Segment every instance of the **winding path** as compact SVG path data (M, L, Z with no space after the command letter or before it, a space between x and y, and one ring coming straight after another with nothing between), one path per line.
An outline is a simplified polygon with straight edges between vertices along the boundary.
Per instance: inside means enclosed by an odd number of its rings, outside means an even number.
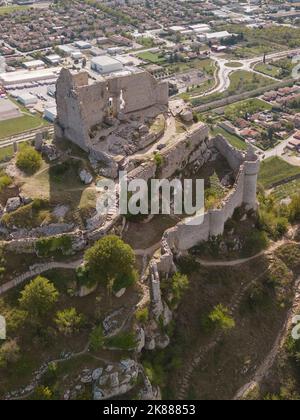
M288 239L283 239L283 240L273 243L272 243L268 249L264 250L253 256L246 258L242 258L234 260L226 261L212 261L204 260L196 257L196 261L205 267L232 267L246 263L256 259L260 257L261 256L271 254L283 245L288 244L294 244L298 243Z

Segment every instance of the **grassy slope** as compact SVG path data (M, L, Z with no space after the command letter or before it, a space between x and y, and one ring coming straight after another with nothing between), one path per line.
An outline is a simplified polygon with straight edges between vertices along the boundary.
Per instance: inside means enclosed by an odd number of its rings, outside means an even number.
M265 188L269 188L275 183L283 181L288 178L300 174L300 167L293 166L278 157L272 157L262 162L259 177L259 181Z

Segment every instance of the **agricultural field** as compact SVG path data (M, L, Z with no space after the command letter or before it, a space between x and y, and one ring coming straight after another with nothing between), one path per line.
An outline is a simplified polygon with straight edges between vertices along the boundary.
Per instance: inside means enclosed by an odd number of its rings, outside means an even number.
M8 137L22 133L28 131L41 127L49 125L45 120L38 116L29 115L29 114L24 115L17 118L9 119L11 120L0 121L0 140Z
M282 159L278 157L272 157L262 162L259 177L259 181L265 189L271 188L273 184L283 182L289 178L300 175L300 167L294 166L286 162Z

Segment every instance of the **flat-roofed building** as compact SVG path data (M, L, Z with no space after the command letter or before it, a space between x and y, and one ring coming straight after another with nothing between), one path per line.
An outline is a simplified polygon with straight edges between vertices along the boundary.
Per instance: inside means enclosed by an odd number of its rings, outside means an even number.
M108 56L99 56L101 57L96 57L92 59L91 64L91 69L96 72L100 74L107 74L120 71L123 70L123 65L120 61Z
M22 70L13 72L4 73L0 73L0 83L4 86L14 86L33 82L51 80L55 81L58 77L60 70L59 68L45 68L47 69L34 70L30 71L26 70Z
M61 63L62 59L58 54L51 54L53 55L46 56L45 59L47 62L53 65L57 65Z
M36 105L38 101L37 97L29 93L22 93L17 99L21 104L27 107L30 107Z
M30 60L32 61L24 62L23 65L24 67L29 70L43 68L45 67L45 63L41 60Z

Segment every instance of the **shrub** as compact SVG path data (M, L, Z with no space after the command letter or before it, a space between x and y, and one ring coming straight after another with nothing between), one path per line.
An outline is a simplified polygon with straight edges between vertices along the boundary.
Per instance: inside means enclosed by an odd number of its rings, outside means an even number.
M16 164L18 168L24 172L29 175L35 173L41 167L42 161L41 155L31 146L27 145L23 145L17 155L17 157Z
M154 156L154 160L156 164L158 169L162 167L164 163L164 160L163 156L159 153L155 153Z
M53 398L53 394L52 390L48 387L44 386L38 386L35 390L34 395L34 399L37 400L50 400Z
M83 320L83 316L79 314L77 314L77 312L75 308L70 308L62 311L58 311L55 318L55 324L57 325L59 332L66 336L71 335L79 331L80 327L82 326Z
M135 314L136 320L143 324L147 322L149 318L149 311L147 307L139 309L138 309Z
M181 299L185 291L188 287L189 285L189 281L187 276L178 272L176 273L175 273L171 280L171 292L172 296L171 305L173 307L177 306Z
M116 293L119 291L124 288L128 288L134 285L136 282L138 278L138 273L134 270L131 271L133 272L126 274L117 276L113 284L113 292Z
M68 255L71 253L72 247L72 240L70 236L64 235L63 236L57 237L53 237L41 239L37 241L35 247L38 255L44 257L48 257L54 254L60 253L63 255Z
M267 248L269 241L267 236L265 232L258 231L256 230L251 230L245 239L245 240L243 248L243 255L247 257L260 252L261 251Z
M102 326L99 326L93 330L90 335L90 347L92 351L98 351L103 347L105 339L104 340L104 336Z
M43 221L47 220L51 221L51 213L47 210L49 205L48 201L38 199L27 205L23 206L19 208L13 212L4 214L2 221L7 227L14 226L21 228L30 228L40 226Z
M230 316L228 308L227 308L221 304L218 304L209 315L209 321L217 328L227 331L235 327L235 323L234 319Z
M0 192L1 192L12 183L12 179L6 174L1 171L0 174Z
M46 316L52 308L57 301L59 294L53 284L49 282L49 280L43 277L38 276L27 285L21 293L19 301L21 308L28 313L31 319L35 322Z
M113 348L117 348L123 350L131 350L135 348L136 344L136 338L134 334L132 333L122 333L118 335L105 340L105 345L108 347Z
M17 344L16 340L9 340L4 343L0 348L0 368L4 368L8 366L10 364L17 362L20 356L20 349L18 345Z

